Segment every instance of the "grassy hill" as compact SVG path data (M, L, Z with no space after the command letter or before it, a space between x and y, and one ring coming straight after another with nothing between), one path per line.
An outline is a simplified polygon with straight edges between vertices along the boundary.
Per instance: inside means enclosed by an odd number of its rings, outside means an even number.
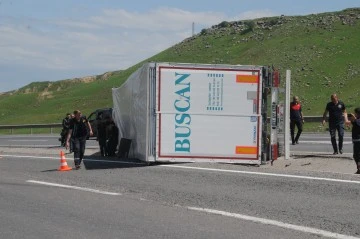
M120 86L127 78L133 72L145 61L224 64L261 65L273 65L281 70L283 77L286 69L292 70L292 93L298 95L302 102L305 115L319 115L323 113L325 105L329 100L332 93L336 92L350 110L360 105L360 7L343 11L304 16L283 16L246 21L222 22L208 29L204 29L198 34L126 70L105 73L104 75L54 82L38 82L32 83L16 91L0 94L0 124L35 123L46 123L59 122L67 112L80 109L87 115L94 109L102 107L112 106L111 88Z

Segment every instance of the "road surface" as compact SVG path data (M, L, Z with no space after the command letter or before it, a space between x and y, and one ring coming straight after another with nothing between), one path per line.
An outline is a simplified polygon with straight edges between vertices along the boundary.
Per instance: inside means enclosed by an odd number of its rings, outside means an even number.
M58 140L59 136L55 135L3 135L0 138L0 147L35 147L46 148L57 147L61 144ZM329 133L303 133L299 141L300 144L296 145L291 145L291 152L296 153L300 152L303 153L316 154L320 153L325 154L330 154L334 153L331 145ZM346 131L344 139L344 153L349 155L352 154L351 134ZM87 148L97 148L99 143L95 140L87 140Z
M80 171L58 172L59 161L58 157L29 156L1 156L0 161L0 238L217 238L360 238L360 206L359 202L360 188L360 177L356 175L345 175L314 172L308 172L305 178L299 171L296 175L285 175L281 172L269 174L261 168L222 164L170 164L147 166L139 162L122 162L109 158L104 162L94 156L88 158ZM68 160L70 167L72 162Z
M60 146L59 136L57 135L0 135L0 147L29 147L50 148L54 148ZM89 148L93 148L98 147L98 143L95 139L91 138L93 139L87 140L87 147Z

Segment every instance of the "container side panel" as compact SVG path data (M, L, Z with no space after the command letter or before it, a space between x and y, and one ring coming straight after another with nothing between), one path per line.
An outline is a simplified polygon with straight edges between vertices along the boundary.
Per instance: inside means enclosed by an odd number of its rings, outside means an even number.
M260 88L259 84L261 77L259 68L255 69L225 69L193 67L176 67L159 66L158 92L158 115L159 119L158 132L159 149L158 156L160 160L166 158L172 160L188 158L195 159L220 159L259 160L259 119L259 92Z
M257 159L258 152L257 145L257 122L249 117L232 116L210 115L195 115L191 114L191 123L183 125L164 123L167 122L173 122L177 114L162 114L161 135L161 157L191 156L202 157L221 157L248 158Z

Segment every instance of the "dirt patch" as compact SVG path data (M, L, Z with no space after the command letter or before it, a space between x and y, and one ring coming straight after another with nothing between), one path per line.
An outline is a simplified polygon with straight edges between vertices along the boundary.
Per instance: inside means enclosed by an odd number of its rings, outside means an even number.
M41 100L50 99L54 97L52 91L44 90L46 91L41 92L38 97L40 101Z
M107 72L105 73L101 76L101 80L106 80L111 76L114 74L111 72Z
M285 160L284 157L280 157L278 160L274 161L273 166L269 164L260 166L264 168L282 169L286 171L309 171L328 172L349 174L353 174L356 170L356 166L350 154L346 155L337 156L329 155L293 155L289 160Z
M90 83L96 81L96 77L94 76L86 76L88 77L76 78L74 79L77 81L83 83Z

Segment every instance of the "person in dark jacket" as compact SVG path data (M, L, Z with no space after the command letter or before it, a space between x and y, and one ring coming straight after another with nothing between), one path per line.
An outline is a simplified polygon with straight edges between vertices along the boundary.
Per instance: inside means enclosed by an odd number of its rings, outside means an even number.
M106 126L106 120L102 119L103 120L99 120L97 126L97 136L99 144L101 156L106 156L108 155L108 151L106 145L107 139Z
M62 121L62 130L60 134L61 138L59 139L61 142L61 146L65 147L66 139L70 125L71 118L71 114L69 113L67 113L65 118Z
M118 145L118 137L119 131L117 127L112 119L111 118L108 122L106 129L107 135L107 144L108 156L115 156L117 147Z
M343 148L344 124L344 119L346 123L348 120L346 110L346 108L343 102L339 100L337 95L332 93L331 98L331 102L327 103L325 111L324 111L322 124L325 126L327 113L329 113L329 130L331 138L331 142L333 147L334 152L333 153L334 155L339 153L342 154L343 152ZM336 136L336 130L338 133L338 145L337 147Z
M352 125L352 133L353 151L353 157L355 161L357 168L356 174L360 174L360 107L359 107L354 110L355 114L349 114L349 118L348 118Z
M90 124L84 115L83 117L81 113L78 109L74 113L75 117L74 118L71 122L66 142L66 148L68 148L70 144L70 138L73 144L74 157L74 161L76 169L80 169L80 166L84 156L86 143L86 140L88 136L88 131L91 137L93 134L93 132Z
M290 127L292 143L293 145L297 144L303 129L303 125L304 121L303 116L301 104L300 104L298 96L294 96L293 98L293 102L291 102L290 107ZM296 137L294 137L295 133L295 125L297 128L297 132Z

